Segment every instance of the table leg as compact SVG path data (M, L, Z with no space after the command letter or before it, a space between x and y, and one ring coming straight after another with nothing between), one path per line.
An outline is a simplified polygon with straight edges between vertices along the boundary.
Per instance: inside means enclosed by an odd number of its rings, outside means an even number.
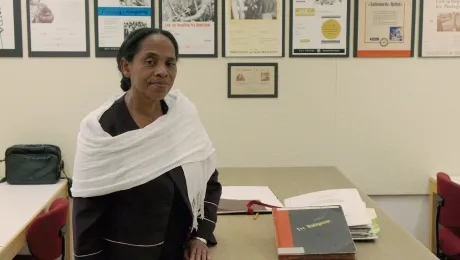
M430 181L429 185L430 201L430 250L434 253L436 253L436 239L435 228L436 222L435 224L436 212L436 204L434 196L437 191L437 187L436 182Z

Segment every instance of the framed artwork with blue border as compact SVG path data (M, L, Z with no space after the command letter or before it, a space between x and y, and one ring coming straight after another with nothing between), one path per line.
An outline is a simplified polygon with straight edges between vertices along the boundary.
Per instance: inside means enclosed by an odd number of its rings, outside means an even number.
M133 0L129 1L125 0L110 1L104 0L94 0L95 48L95 57L116 57L119 49L125 38L133 31L137 29L146 27L151 28L155 28L155 13L154 0Z

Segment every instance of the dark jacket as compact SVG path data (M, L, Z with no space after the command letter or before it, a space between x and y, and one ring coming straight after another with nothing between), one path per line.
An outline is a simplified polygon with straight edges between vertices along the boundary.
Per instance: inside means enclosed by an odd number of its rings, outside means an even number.
M208 182L205 199L205 219L198 219L199 226L197 231L191 232L192 218L191 208L187 193L187 188L184 173L180 166L145 184L129 189L102 196L86 198L73 198L73 227L75 260L92 260L183 260L184 248L190 238L194 236L206 239L211 246L217 243L213 233L217 220L217 206L221 197L222 188L218 180L218 171L216 170ZM104 113L100 120L101 125L105 131L114 136L133 130L138 129L138 127L130 115L123 97ZM168 113L166 103L162 102L163 112Z

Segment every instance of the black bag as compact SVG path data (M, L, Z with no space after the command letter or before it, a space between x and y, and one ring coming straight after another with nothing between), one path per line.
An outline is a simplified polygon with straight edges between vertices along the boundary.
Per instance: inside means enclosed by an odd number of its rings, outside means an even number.
M13 185L28 185L55 184L61 179L61 171L65 176L64 167L64 162L62 159L61 150L58 146L47 144L20 144L9 147L5 152L5 177L1 182L6 182Z

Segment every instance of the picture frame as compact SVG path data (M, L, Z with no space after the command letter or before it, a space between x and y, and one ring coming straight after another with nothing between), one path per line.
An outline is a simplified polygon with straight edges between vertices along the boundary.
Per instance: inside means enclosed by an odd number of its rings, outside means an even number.
M456 58L460 57L460 48L457 43L457 36L460 29L459 23L457 21L459 16L457 4L451 3L439 3L436 1L420 0L418 31L418 57L421 58L433 59L438 58ZM446 48L445 46L451 46Z
M1 22L0 31L0 57L23 57L23 45L22 34L21 5L21 1L13 1L9 0L12 2L9 2L12 8L12 9L6 11L12 11L12 17L10 15L5 17L4 10L0 10L0 18ZM10 25L9 28L4 28L6 22L10 21L13 23L12 30ZM9 39L4 39L3 36L10 37ZM8 21L7 18L12 18L12 19ZM12 42L14 39L14 43Z
M257 11L251 12L247 11L253 8L249 6L243 6L245 1L222 0L222 57L227 58L285 58L286 18L285 13L287 0L276 0L276 7L271 6L260 8L255 3L253 10L266 9L264 14ZM236 4L241 6L232 6Z
M397 1L386 0L380 3L386 3L386 5L375 5L373 13L371 9L367 11L366 1L354 0L354 29L353 46L354 44L353 55L354 58L414 58L416 22L416 16L417 0L395 0ZM366 14L379 16L381 11L390 11L393 13L400 14L403 18L391 25L387 25L387 36L381 38L382 28L373 29L372 27L366 29ZM366 32L370 32L374 33L366 37Z
M351 56L350 51L351 12L351 2L354 0L341 0L329 4L320 2L314 2L290 0L289 17L289 58L348 58ZM303 37L314 35L315 30L321 30L321 38L312 39ZM295 19L304 20L304 23L300 23ZM333 48L328 47L332 43ZM343 7L340 9L336 5ZM308 25L313 23L315 26Z
M228 98L278 98L278 63L228 63L228 90L227 94Z
M170 31L177 39L179 46L179 57L190 58L218 58L218 32L219 20L218 5L220 5L220 0L209 0L206 6L199 5L199 8L196 8L195 3L191 3L191 6L181 6L181 0L158 0L159 10L159 29ZM199 15L200 13L200 17L195 17ZM164 8L165 4L167 8ZM195 37L190 37L192 35Z
M144 0L147 4L144 6L99 6L99 0L94 0L94 31L95 53L95 58L107 58L116 57L119 49L124 39L123 35L128 25L127 23L138 23L138 25L135 24L128 28L139 27L139 25L155 28L155 0ZM118 33L113 33L114 28L107 28L106 34L104 28L101 28L100 17L104 17L104 21L108 19L121 21L124 25L125 28L116 28L119 29ZM104 45L100 40L100 35L105 35L101 38L105 38L108 46L102 46ZM103 11L107 9L107 12Z
M61 46L59 42L59 44L49 42L48 44L53 45L55 49L51 50L33 50L32 28L31 23L38 24L44 24L56 22L60 18L54 18L59 14L52 14L52 18L51 21L35 21L35 17L33 22L31 19L31 0L26 0L27 20L27 25L28 47L28 57L51 57L55 58L64 57L90 57L90 37L89 14L89 0L84 0L80 3L84 5L84 26L84 36L85 34L84 49L86 50L67 50L66 46ZM36 42L40 42L41 47L44 46L42 41L44 38L43 34L41 39L36 39ZM45 27L40 27L41 29L39 36L45 29ZM51 34L57 35L61 33L54 32L51 30ZM59 13L60 17L66 17L60 13ZM47 5L48 10L52 10L53 7L48 8ZM54 1L52 2L56 3L59 1ZM64 35L61 40L64 39ZM59 48L63 48L60 51Z

